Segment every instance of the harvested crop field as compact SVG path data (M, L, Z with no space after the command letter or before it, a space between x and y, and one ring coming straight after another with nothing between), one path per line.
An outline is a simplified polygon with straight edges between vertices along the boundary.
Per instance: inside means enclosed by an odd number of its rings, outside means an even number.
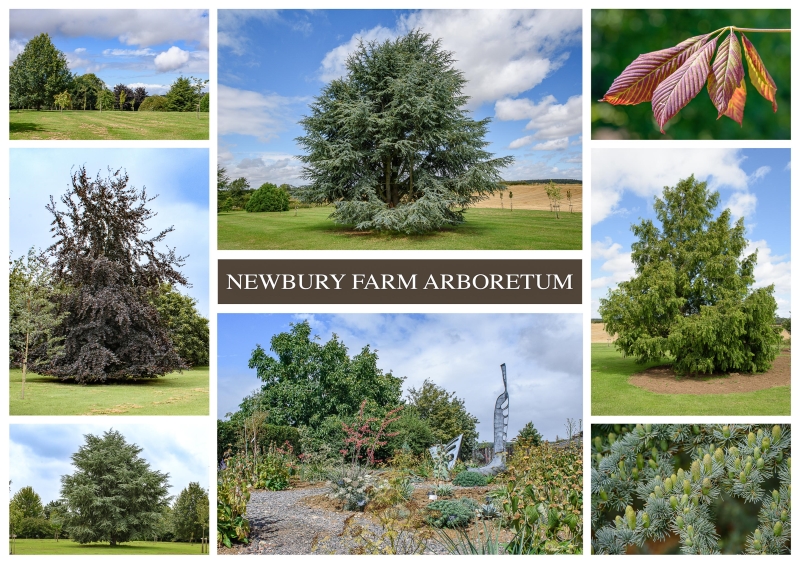
M478 203L473 207L480 208L502 208L510 210L510 202L513 202L513 209L538 210L550 211L550 203L544 191L546 184L511 185L503 193L502 201L498 193ZM570 209L566 194L567 189L572 191L572 212L582 212L582 184L561 184L562 199L560 203L560 212L569 213ZM508 197L509 192L513 192L513 199Z

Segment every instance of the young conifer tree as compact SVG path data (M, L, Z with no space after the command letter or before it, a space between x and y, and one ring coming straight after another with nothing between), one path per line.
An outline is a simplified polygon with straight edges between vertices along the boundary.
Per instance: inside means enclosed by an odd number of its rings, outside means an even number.
M715 218L713 213L719 201L719 193L709 191L705 182L699 182L692 175L672 187L665 187L662 198L655 197L654 209L661 228L648 218L631 227L638 240L633 244L631 257L635 267L635 277L623 282L600 301L599 312L609 333L618 335L614 344L617 349L643 363L673 357L675 371L679 373L712 373L717 371L762 372L769 368L777 353L780 336L773 326L777 304L773 296L773 285L752 290L757 253L745 255L747 244L743 217L732 223L731 211L727 208Z
M84 166L72 175L72 188L59 199L67 209L63 211L52 197L47 209L52 213L55 242L50 248L55 282L71 289L59 298L59 313L66 315L53 334L63 337L63 352L41 372L66 380L75 380L82 383L122 379L156 377L185 367L170 338L169 330L154 304L163 284L188 284L178 269L186 258L177 256L174 249L160 250L160 244L173 229L168 227L149 239L147 222L156 215L147 205L153 200L144 191L128 186L128 174L118 169L106 178L88 176Z

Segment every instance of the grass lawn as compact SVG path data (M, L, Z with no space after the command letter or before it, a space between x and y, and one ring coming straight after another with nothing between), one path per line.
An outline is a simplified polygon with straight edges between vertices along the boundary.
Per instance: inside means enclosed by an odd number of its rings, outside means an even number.
M111 384L94 384L84 385L73 383L65 383L51 377L28 373L25 386L25 400L21 399L22 374L20 369L10 369L10 415L209 415L209 367L197 367L182 373L174 372L163 377Z
M791 407L790 387L782 386L745 393L692 395L686 394L657 394L629 384L628 380L630 376L645 369L662 363L639 365L631 358L625 358L612 346L602 343L594 343L592 347L591 368L591 412L593 416L604 415L663 415L668 416L689 415L693 416L706 415L722 416L735 415L790 415Z
M191 544L183 542L157 542L135 541L121 544L111 547L108 542L98 543L80 544L67 539L62 539L57 542L53 539L16 539L15 554L47 555L54 554L122 555L179 554L200 554L200 543Z
M462 225L423 235L412 235L356 231L327 219L333 207L313 207L279 213L249 213L241 211L218 214L218 248L226 250L302 250L496 250L515 249L580 250L582 242L582 213L562 213L559 220L550 212L530 210L470 209L466 214L467 221Z
M209 113L199 113L199 120L197 112L129 112L67 110L63 112L26 110L19 111L11 110L9 114L10 140L205 140L209 139Z

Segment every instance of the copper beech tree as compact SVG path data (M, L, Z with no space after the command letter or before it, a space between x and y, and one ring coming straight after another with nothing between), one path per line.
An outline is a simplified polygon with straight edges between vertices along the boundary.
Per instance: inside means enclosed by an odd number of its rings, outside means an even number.
M111 171L105 179L99 175L93 180L82 166L72 176L71 188L57 201L52 197L47 209L53 214L52 230L56 240L48 250L51 256L54 280L69 289L57 297L59 314L64 314L63 320L52 332L62 338L63 352L41 369L42 373L82 383L138 378L153 378L185 367L171 340L168 328L153 302L164 284L188 284L180 270L185 258L177 255L174 249L161 250L161 244L174 227L169 227L150 237L148 223L156 214L147 206L154 198L148 197L144 188L140 190L128 185L128 174L121 170Z

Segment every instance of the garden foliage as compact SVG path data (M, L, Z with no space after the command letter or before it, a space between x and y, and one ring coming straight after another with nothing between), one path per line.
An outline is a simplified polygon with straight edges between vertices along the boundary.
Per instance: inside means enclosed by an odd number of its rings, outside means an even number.
M426 515L425 519L428 524L437 528L462 528L467 526L475 517L475 512L474 508L470 503L472 500L468 498L463 498L455 500L439 500L429 503L426 507Z
M54 46L48 34L42 33L31 39L25 46L22 52L17 55L10 67L9 82L9 94L12 107L21 108L32 108L39 110L44 106L48 107L54 105L55 96L69 88L72 82L72 76L65 54Z
M468 487L485 486L488 482L486 477L478 472L464 471L455 476L452 483L457 486Z
M618 335L613 346L642 363L673 357L675 371L679 373L710 373L721 371L753 373L767 371L776 355L780 337L773 326L777 304L773 296L773 286L752 289L757 254L744 255L746 246L744 218L740 218L733 224L730 210L726 209L714 219L713 212L719 201L719 192L709 192L705 182L699 182L692 176L671 187L665 187L662 198L656 197L654 207L661 229L649 219L631 227L638 240L633 244L631 258L635 266L635 275L600 300L599 312L609 333Z
M166 326L176 352L187 366L209 366L209 321L196 310L197 300L189 296L181 294L172 286L164 284L154 301L160 317Z
M463 91L466 81L461 72L454 67L455 55L441 49L441 42L415 29L403 37L383 42L361 42L346 61L347 75L329 83L311 105L311 114L300 121L306 134L296 140L307 152L299 158L305 163L304 174L310 183L303 198L314 203L332 203L337 207L331 216L336 222L366 229L419 233L463 223L465 209L501 189L500 170L512 163L512 157L493 158L485 149L488 119L474 121L464 107L468 100Z
M789 425L672 425L644 424L631 428L620 426L593 426L592 455L592 546L595 553L621 554L633 546L642 546L647 542L675 538L685 554L718 554L721 547L750 554L781 554L789 552L791 523L790 502L791 439ZM731 546L732 538L737 532L719 528L715 522L726 512L736 511L736 507L757 507L758 517L757 528L743 532L743 546Z
M269 182L265 182L254 192L250 196L245 207L246 212L275 212L288 211L289 207L289 196L288 192Z

